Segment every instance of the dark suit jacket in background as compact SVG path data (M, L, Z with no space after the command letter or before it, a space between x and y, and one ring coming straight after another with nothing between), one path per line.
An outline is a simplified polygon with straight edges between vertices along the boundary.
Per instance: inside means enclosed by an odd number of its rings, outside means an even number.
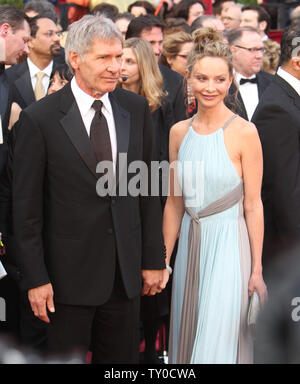
M185 98L185 80L181 75L167 67L159 63L159 68L163 77L163 89L168 92L168 96L166 98L172 107L173 113L174 124L179 121L187 119L187 106Z
M6 71L8 81L11 88L12 96L12 101L16 102L19 106L23 109L32 104L35 100L34 89L33 91L27 59L23 62L15 65L10 68ZM63 63L63 56L59 55L53 59L53 70L55 66Z
M276 74L273 81L266 90L260 103L256 110L252 120L255 124L258 130L262 144L264 163L264 169L262 191L262 197L264 206L265 228L265 233L263 257L263 266L265 271L270 268L277 257L283 258L286 252L290 252L299 245L300 237L300 117L300 97L288 83Z
M141 269L163 269L165 265L163 250L161 207L159 198L133 196L99 197L96 193L96 184L97 180L95 156L69 83L61 90L35 103L23 111L17 124L17 137L14 150L13 171L13 207L14 235L21 272L21 284L25 290L52 282L56 302L69 305L99 305L107 301L113 288L115 269L117 257L127 296L132 299L141 293ZM154 142L153 127L147 101L141 97L117 88L110 96L116 128L118 152L128 152L128 163L137 160L145 161L149 167L154 155ZM129 174L128 179L134 176Z
M237 92L237 88L234 81L233 81L229 90L228 96L228 100L226 104L228 107L244 119L249 120L248 118L246 109L243 100L239 91ZM261 71L257 73L257 81L259 101L261 100L261 97L263 93L272 80L273 80L274 76L266 72L262 71ZM237 95L237 101L236 103L235 95Z
M0 144L0 178L6 163L7 155L8 147L7 149L8 128L10 112L11 104L12 103L11 99L12 99L6 74L7 71L4 71L0 76L0 111L2 127L3 137L3 144ZM1 227L0 230L1 233Z

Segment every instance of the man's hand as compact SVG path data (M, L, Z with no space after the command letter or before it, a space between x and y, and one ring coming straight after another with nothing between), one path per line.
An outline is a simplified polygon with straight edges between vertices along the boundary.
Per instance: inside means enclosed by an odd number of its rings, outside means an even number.
M164 270L142 270L143 285L142 294L142 295L146 295L151 296L161 292L164 288L165 288L166 284L164 277Z
M30 304L35 316L46 323L50 323L47 313L47 307L50 312L54 313L55 311L53 299L53 290L52 286L49 282L48 284L35 288L28 290L28 296Z

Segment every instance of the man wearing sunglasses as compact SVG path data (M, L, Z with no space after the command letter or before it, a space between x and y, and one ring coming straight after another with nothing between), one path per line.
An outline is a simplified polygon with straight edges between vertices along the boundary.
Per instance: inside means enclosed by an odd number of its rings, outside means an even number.
M235 72L235 82L233 82L229 92L232 97L234 96L238 88L238 103L236 103L236 112L244 118L250 121L263 92L273 78L273 76L261 70L264 52L264 46L261 37L257 31L250 27L243 27L230 31L227 36L228 40L233 56L233 61ZM232 101L235 102L234 97Z

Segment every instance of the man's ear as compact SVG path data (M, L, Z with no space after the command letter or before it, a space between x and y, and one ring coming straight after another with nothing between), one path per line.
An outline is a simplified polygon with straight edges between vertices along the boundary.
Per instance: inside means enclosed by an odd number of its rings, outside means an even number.
M300 74L300 56L296 56L291 58L291 62L292 68Z
M71 51L69 53L69 61L71 65L71 66L74 70L78 69L81 62L82 62L82 58L81 57L78 53Z
M265 21L261 21L259 24L259 30L263 32L266 30L267 26L267 22Z
M0 26L0 35L2 38L6 38L7 34L12 30L11 26L7 23L5 23Z

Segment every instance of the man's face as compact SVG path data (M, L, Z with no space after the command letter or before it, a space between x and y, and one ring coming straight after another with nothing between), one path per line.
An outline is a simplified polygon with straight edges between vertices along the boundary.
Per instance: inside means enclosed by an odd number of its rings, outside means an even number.
M244 12L243 10L241 17L241 21L240 26L243 27L251 27L257 30L258 32L263 34L267 24L265 21L259 22L258 21L258 16L259 18L258 12L257 12L253 10L245 10Z
M19 58L23 55L29 52L28 48L28 44L30 37L30 28L27 22L25 20L21 28L14 31L9 24L5 23L0 27L1 33L1 37L3 37L4 47L2 47L3 51L4 52L0 52L1 57L0 60L1 61L5 62L5 64L10 64L12 65L17 63Z
M233 6L232 6L222 12L221 19L224 25L226 30L231 30L239 27L241 14L240 8Z
M241 17L241 22L240 26L243 27L251 27L257 30L258 30L259 23L258 22L258 14L256 11L250 10L245 10L247 11L243 11Z
M30 49L30 55L34 54L41 57L46 57L51 59L56 56L60 54L60 38L58 34L58 30L57 26L51 19L45 18L40 18L37 22L38 29L36 33L36 36L31 38L29 45Z
M264 46L261 38L259 34L255 32L247 32L249 31L243 33L241 38L231 47L233 54L233 61L235 70L244 76L249 77L259 72L261 69L263 58L263 52ZM249 51L250 48L253 51Z
M143 30L140 37L150 42L152 46L154 52L158 61L159 57L160 58L162 52L163 38L163 33L161 28L159 27L154 27L150 30Z
M119 39L105 40L97 38L94 42L89 51L82 57L74 52L69 52L69 60L74 71L76 80L80 88L85 92L95 98L99 98L108 92L112 92L115 88L119 79L122 60L122 44Z

